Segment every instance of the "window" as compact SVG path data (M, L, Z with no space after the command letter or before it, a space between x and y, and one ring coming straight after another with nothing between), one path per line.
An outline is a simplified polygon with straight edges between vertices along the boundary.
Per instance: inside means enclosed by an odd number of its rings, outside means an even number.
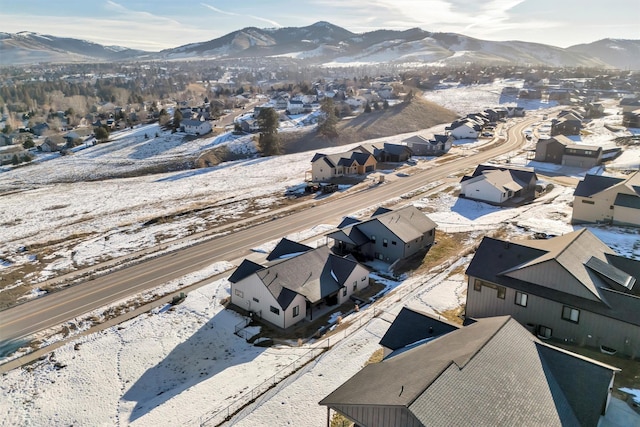
M353 291L356 291L357 289L357 281L354 281L353 284Z
M582 200L581 202L585 204L587 204L594 205L595 203L594 201L590 200Z
M270 306L270 311L275 314L278 315L279 315L280 310L277 308L273 306Z
M375 235L371 235L370 238L371 241L375 243L376 241L376 237Z
M505 299L506 293L506 288L492 283L483 281L478 279L475 279L474 284L474 290L479 291L481 291L481 287L484 286L489 288L494 289L497 291L497 297L501 299Z
M243 291L242 291L238 289L235 290L235 295L241 298L243 298Z
M551 337L552 335L552 329L548 327L541 325L538 326L537 336L541 338L545 338L547 339Z
M364 276L361 278L361 281L364 281L362 282L366 281L367 277L368 276Z
M259 303L260 302L258 298L254 297L252 298L254 302Z
M572 322L577 323L579 322L580 311L577 309L571 307L565 306L563 306L562 313L562 319Z
M383 240L383 247L387 247L388 245L388 241L385 237Z
M395 241L390 242L393 244L391 245L397 245L397 242Z
M527 305L528 295L525 293L521 293L523 292L516 291L515 300L515 304L524 307L528 306Z
M293 307L293 317L297 317L299 314L299 305Z
M344 286L342 295L345 296L347 295L347 288L345 287Z

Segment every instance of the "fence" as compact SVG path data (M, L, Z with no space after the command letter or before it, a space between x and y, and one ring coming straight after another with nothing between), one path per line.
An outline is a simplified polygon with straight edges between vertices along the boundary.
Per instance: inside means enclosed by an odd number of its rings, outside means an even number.
M356 332L374 318L384 314L383 310L372 308L368 310L361 310L357 319L352 321L343 329L320 341L297 359L275 373L271 377L244 394L224 408L206 413L199 417L198 422L201 427L208 426L219 426L229 421L236 416L242 418L244 413L250 413L253 407L267 400L275 393L297 379L307 371L306 366L338 342ZM244 321L236 325L236 333L243 333L242 329L246 325Z
M266 393L280 384L280 388L284 386L283 381L287 379L291 382L291 376L299 371L309 362L313 360L328 349L328 346L318 346L312 348L307 352L291 363L278 371L268 379L263 382L246 393L240 398L234 401L226 407L218 411L202 415L199 419L199 426L218 426L227 421L233 416L249 405L255 402L260 398L265 399L265 393ZM303 373L302 371L298 376ZM293 379L297 378L296 375Z

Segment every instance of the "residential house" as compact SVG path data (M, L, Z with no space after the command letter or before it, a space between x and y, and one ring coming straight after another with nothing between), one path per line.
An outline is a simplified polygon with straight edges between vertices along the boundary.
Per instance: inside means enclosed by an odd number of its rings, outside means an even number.
M627 96L627 97L622 98L619 103L620 107L622 107L622 112L625 113L631 112L635 110L640 109L640 98Z
M640 356L640 270L640 261L619 256L587 229L581 229L552 239L509 241L484 237L466 271L468 278L466 316L473 318L510 315L537 335L546 339L550 338L634 357Z
M569 112L563 115L558 115L558 118L551 121L551 136L560 135L579 135L580 131L582 127L582 116L574 112Z
M628 112L623 113L622 125L629 128L640 128L640 108L635 110Z
M34 135L41 136L47 131L51 129L47 123L39 123L31 128L31 130Z
M565 151L562 160L562 164L566 166L577 167L589 169L602 163L603 150L601 146L586 145L580 144L570 144L565 147Z
M7 164L13 162L14 158L21 159L28 152L20 145L10 145L6 146L0 147L0 164Z
M351 295L367 287L369 283L369 270L350 256L343 257L333 254L326 246L299 252L300 248L294 248L295 253L286 254L279 248L280 256L272 257L273 261L265 266L245 259L228 279L231 283L231 303L276 326L285 329L295 325L304 320L312 320L314 311L321 305L336 306L349 301Z
M485 165L478 166L472 175L464 176L460 182L461 186L460 197L463 197L499 205L509 201L523 201L528 199L532 199L535 195L535 188L537 181L537 176L532 168L512 168L494 165Z
M43 152L58 152L62 150L66 143L65 139L60 135L53 135L46 138L45 140L41 145L37 146L37 150Z
M312 165L312 181L318 182L326 181L336 177L347 175L363 174L375 171L377 161L371 154L359 151L353 150L351 151L328 155L320 153L316 153L311 161Z
M420 135L415 135L406 139L402 140L412 151L414 155L425 156L438 156L447 153L452 147L454 139L451 135L446 135L436 134L430 139L424 137Z
M456 139L475 139L479 136L482 129L482 125L476 121L468 118L464 119L456 120L449 126L445 128L449 135Z
M435 239L436 224L412 204L396 210L378 209L369 219L348 225L326 236L333 241L332 249L339 254L353 254L359 259L377 259L392 264L401 259L405 259L430 247Z
M369 154L373 155L377 162L404 162L411 158L412 150L406 145L388 143L366 143L359 146L356 149Z
M614 378L619 369L550 345L535 337L508 315L478 320L470 325L448 332L436 339L427 340L390 355L378 363L368 364L318 403L327 407L327 425L330 419L332 410L341 414L358 426L365 427L480 426L518 425L523 426L596 426L607 410Z
M536 144L535 156L534 160L538 161L565 165L575 167L589 168L598 165L602 162L603 154L602 147L589 145L577 144L572 140L564 135L557 135L553 137L545 139L539 139Z
M184 132L195 135L203 135L208 133L212 131L211 123L208 121L203 121L187 119L180 122L181 126Z
M288 114L295 115L300 114L304 112L304 103L300 100L296 99L292 99L288 101L286 109L287 109Z
M505 106L507 113L507 117L524 117L525 115L525 111L523 107L511 107L507 106L506 108Z
M640 227L640 172L636 172L627 178L613 177L587 174L583 180L579 182L574 193L573 209L571 223L575 224L586 223L611 223L617 225L623 225Z

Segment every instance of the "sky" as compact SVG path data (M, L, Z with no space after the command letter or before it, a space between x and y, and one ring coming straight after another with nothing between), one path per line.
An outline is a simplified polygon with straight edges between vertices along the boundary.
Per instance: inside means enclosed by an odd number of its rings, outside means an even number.
M614 0L589 2L588 8L582 0L370 0L271 0L246 0L239 2L208 0L185 3L173 0L142 1L104 0L90 1L62 0L55 1L33 0L26 3L6 0L0 0L1 31L13 33L27 31L57 36L83 39L106 45L115 45L151 51L155 51L214 39L245 27L271 28L308 26L318 21L326 21L357 33L381 29L405 29L417 27L433 32L453 32L481 39L498 41L517 40L542 43L562 47L591 42L605 38L640 39L638 0Z

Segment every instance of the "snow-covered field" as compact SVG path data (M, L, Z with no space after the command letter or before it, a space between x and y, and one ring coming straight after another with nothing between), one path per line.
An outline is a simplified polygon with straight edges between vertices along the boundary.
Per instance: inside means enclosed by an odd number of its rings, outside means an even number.
M234 334L234 327L244 319L218 304L229 295L229 283L223 278L191 292L183 303L171 309L165 306L103 331L78 337L28 367L3 374L0 391L0 426L98 425L197 425L212 418L207 425L216 425L219 417L256 397L254 390L295 369L329 343L333 347L299 371L290 382L277 387L231 421L234 426L325 426L327 410L316 403L358 371L375 350L389 323L405 304L434 313L458 307L465 299L466 284L460 271L471 259L464 256L443 271L405 276L395 281L380 278L395 295L342 319L352 325L325 340L263 348L252 346ZM86 235L51 252L60 264L50 263L51 270L62 271L73 265L91 264L105 255L116 256L154 244L162 237L178 238L214 225L223 217L238 217L245 211L260 212L276 202L287 186L301 184L313 153L238 161L211 168L111 180L85 181L112 168L129 167L128 161L152 162L189 153L222 142L206 139L175 144L169 136L160 136L162 147L157 154L143 135L156 135L153 128L140 128L122 135L114 143L88 148L70 156L48 160L34 166L0 173L0 190L13 193L0 196L2 233L0 256L8 266L35 261L29 251L19 250L35 243L59 240L78 233ZM560 235L574 229L569 223L573 187L555 183L554 189L531 205L509 209L454 198L452 191L421 195L409 201L426 211L443 232L466 232L472 241L502 226L513 237L530 236L534 231ZM446 89L440 95L448 107L461 112L477 111L467 101L483 92L482 108L501 104L500 90L491 85ZM639 234L618 227L590 227L597 236L624 256L640 259ZM211 213L144 225L149 219L172 214L186 206L212 207ZM616 135L594 124L592 134L582 142L604 144ZM230 266L214 264L193 275L189 281L203 280ZM322 224L291 239L306 240L337 224ZM507 156L512 164L533 165L524 155L513 153ZM638 162L640 151L631 150L616 161ZM274 245L273 241L255 247L258 257ZM468 142L453 150L473 150L480 143ZM246 140L223 142L247 147ZM575 171L573 176L579 180L585 171ZM144 153L141 159L131 160L134 153Z

